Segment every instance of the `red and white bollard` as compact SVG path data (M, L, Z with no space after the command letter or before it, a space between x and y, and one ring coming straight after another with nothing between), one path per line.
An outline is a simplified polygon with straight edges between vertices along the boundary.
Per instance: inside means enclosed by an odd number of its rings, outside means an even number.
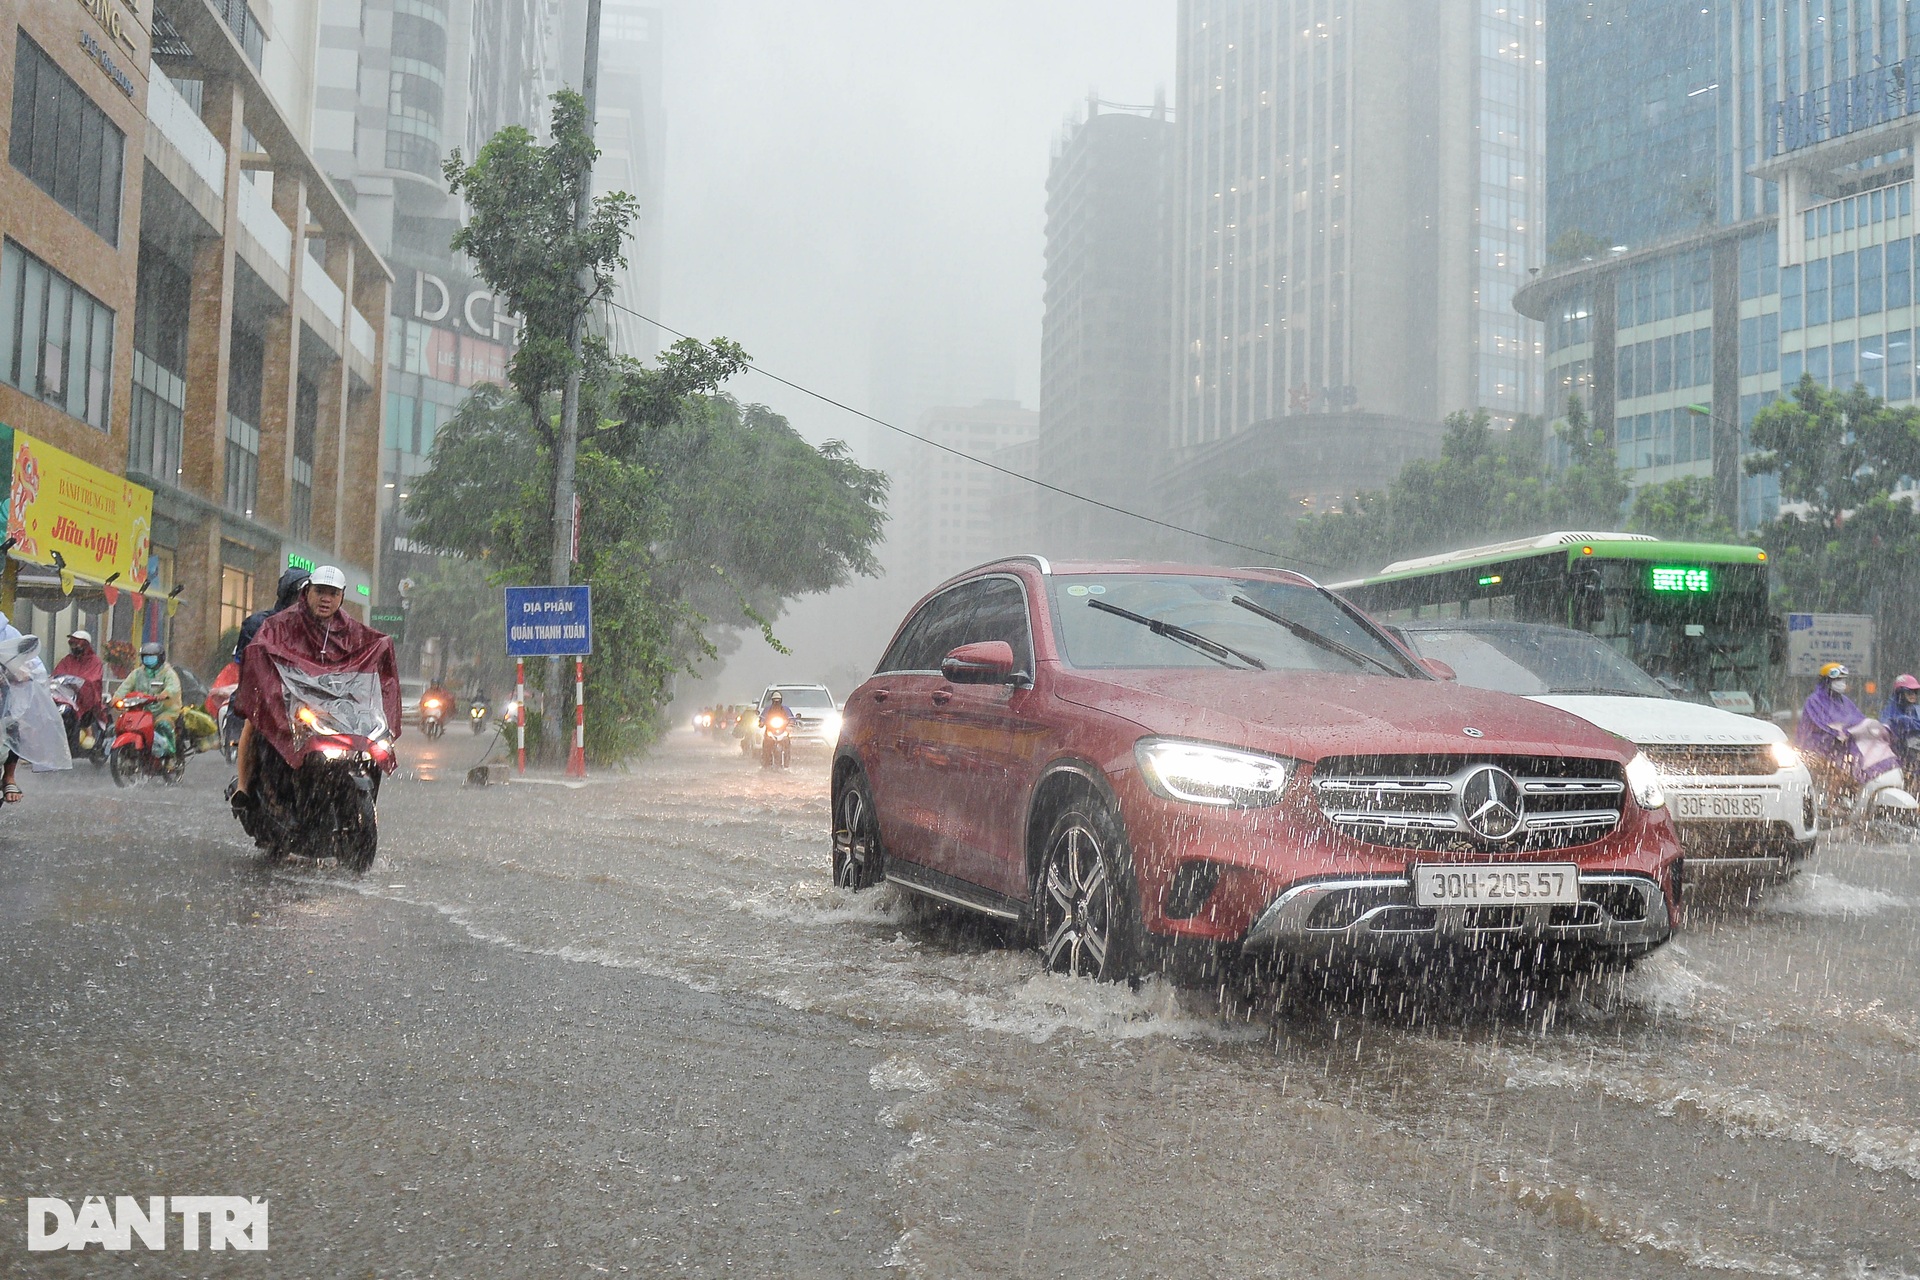
M525 732L526 719L525 704L526 699L525 682L524 659L516 659L516 701L518 765L518 772L524 776L526 769Z
M567 776L584 779L587 774L584 753L584 659L576 656L575 695L576 723L573 743L566 770Z

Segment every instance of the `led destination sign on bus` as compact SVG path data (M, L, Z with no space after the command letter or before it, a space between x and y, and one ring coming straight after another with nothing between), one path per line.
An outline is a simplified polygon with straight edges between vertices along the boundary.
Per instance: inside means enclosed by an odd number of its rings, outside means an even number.
M1650 590L1657 592L1694 594L1706 594L1712 591L1712 577L1710 568L1695 566L1653 566L1650 570Z

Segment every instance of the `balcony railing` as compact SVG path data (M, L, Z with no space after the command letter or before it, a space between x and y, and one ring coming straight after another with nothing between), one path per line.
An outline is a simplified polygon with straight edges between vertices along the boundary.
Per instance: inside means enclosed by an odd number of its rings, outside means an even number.
M376 359L376 334L374 328L356 308L348 311L349 339L355 351L371 362Z
M243 180L238 184L237 203L240 224L283 270L291 267L292 236L290 230L274 210L269 199L254 182Z
M310 258L303 265L300 282L301 290L320 312L336 325L340 323L346 305L343 291L318 262Z
M225 150L200 118L192 106L157 65L151 65L148 101L148 120L181 154L195 174L208 184L216 198L224 198L227 157Z

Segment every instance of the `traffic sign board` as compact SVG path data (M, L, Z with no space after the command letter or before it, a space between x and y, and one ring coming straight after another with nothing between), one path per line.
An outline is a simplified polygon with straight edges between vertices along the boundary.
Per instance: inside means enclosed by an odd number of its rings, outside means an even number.
M1871 679L1874 632L1874 619L1869 615L1788 613L1788 675L1799 677L1817 676L1821 666L1830 661L1838 661L1863 674L1863 678Z
M592 654L591 600L589 586L506 587L506 652L511 657L576 656Z

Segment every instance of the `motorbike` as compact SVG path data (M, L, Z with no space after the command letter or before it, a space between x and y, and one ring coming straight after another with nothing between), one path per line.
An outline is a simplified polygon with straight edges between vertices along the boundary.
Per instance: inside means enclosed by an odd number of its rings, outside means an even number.
M1879 721L1865 718L1848 729L1847 760L1843 763L1808 753L1807 758L1821 802L1822 818L1829 823L1888 821L1911 827L1920 825L1920 802L1908 789L1889 729Z
M468 712L472 732L476 735L483 733L487 728L489 712L489 707L485 699L474 699L470 704Z
M288 706L291 738L286 755L261 732L254 736L252 790L255 803L239 814L243 828L272 864L294 855L335 859L355 874L364 873L373 863L378 847L377 804L382 779L398 766L377 674L347 671L309 673L283 663L276 663Z
M423 734L429 739L436 739L444 735L448 710L446 698L439 694L430 694L422 699L420 714Z
M1899 743L1900 765L1903 776L1910 780L1920 776L1920 734L1909 734Z
M762 765L766 768L790 768L792 745L791 739L792 725L790 717L783 712L775 711L767 715L762 750Z
M183 776L187 757L193 750L190 735L179 734L159 722L155 711L165 700L154 694L133 692L114 699L115 725L109 756L110 771L117 787L130 787L147 780L159 780L171 785L177 784Z
M243 722L231 710L232 699L238 688L238 666L229 662L210 689L206 705L207 714L216 722L216 742L221 755L229 764L235 761Z
M61 715L67 738L69 754L73 760L88 759L98 768L107 764L112 725L104 718L103 710L83 716L79 709L80 692L84 682L79 677L68 675L51 678L50 692Z

